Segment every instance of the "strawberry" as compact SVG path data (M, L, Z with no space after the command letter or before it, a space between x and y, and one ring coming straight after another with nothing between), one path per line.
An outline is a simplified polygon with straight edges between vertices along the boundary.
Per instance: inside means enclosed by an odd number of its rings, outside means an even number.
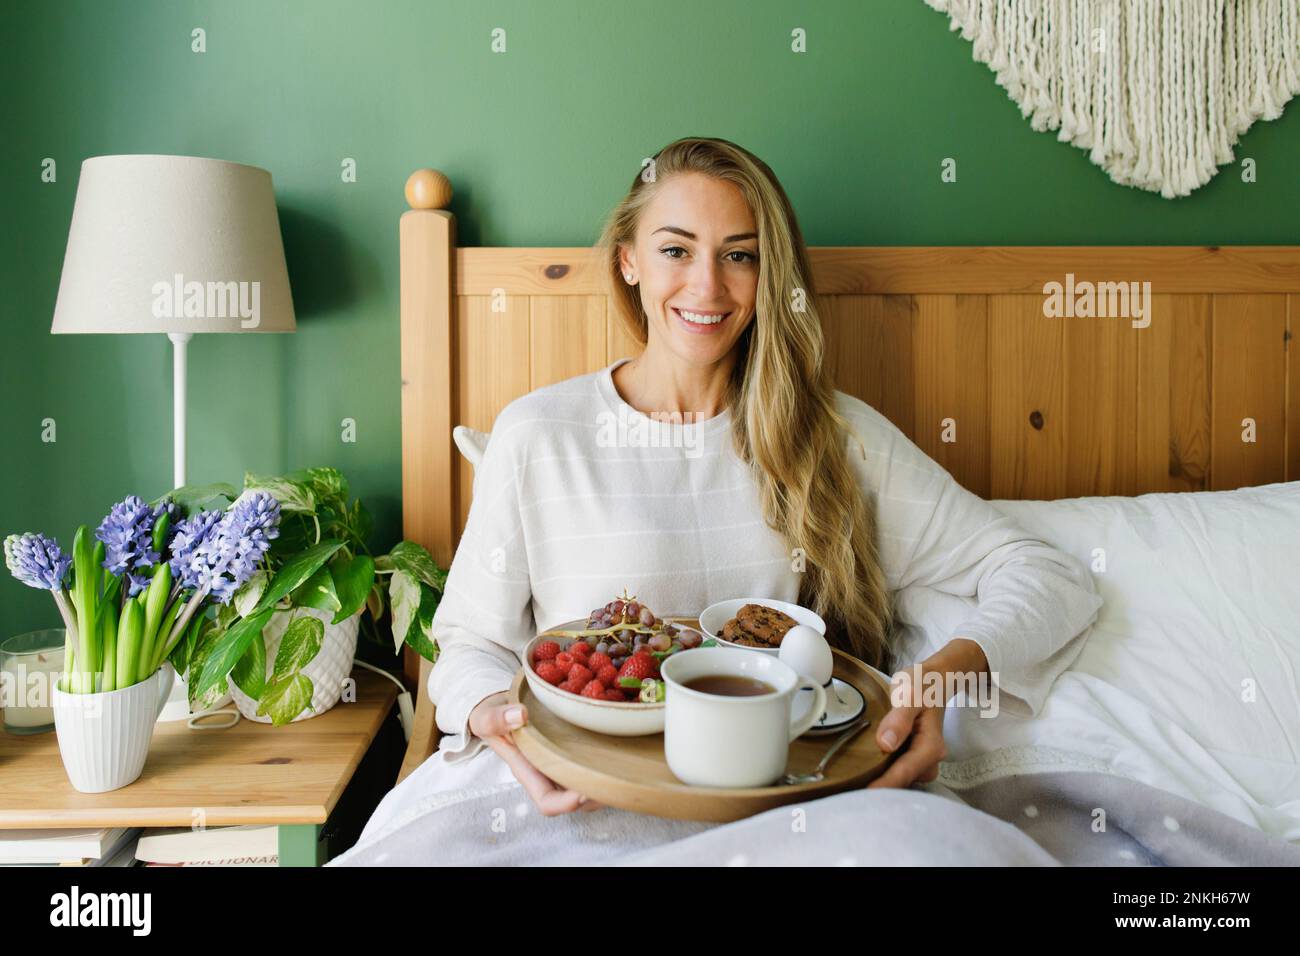
M553 661L544 660L534 668L540 678L553 685L559 685L565 679L566 675Z
M638 652L627 659L617 673L617 677L620 682L626 678L634 678L639 681L647 677L657 677L657 663L651 655Z
M543 661L549 661L554 660L561 650L559 644L554 641L545 641L538 645L534 653L534 664Z
M568 673L568 681L576 683L580 683L585 686L587 682L591 681L594 676L589 668L580 663L575 663Z
M605 699L606 689L598 680L590 680L580 693L583 696L596 699Z
M602 667L596 672L596 676L602 683L608 687L615 685L618 679L618 670L610 663Z

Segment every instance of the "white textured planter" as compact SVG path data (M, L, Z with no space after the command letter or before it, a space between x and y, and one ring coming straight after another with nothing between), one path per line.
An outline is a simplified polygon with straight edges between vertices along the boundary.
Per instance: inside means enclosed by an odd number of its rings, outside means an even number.
M331 624L333 613L312 608L297 608L290 611L276 611L262 631L266 652L266 678L270 677L281 641L292 615L311 615L321 620L324 625L323 645L315 658L301 668L301 673L312 681L313 688L312 705L294 718L293 723L323 713L338 703L342 693L344 682L351 674L358 638L360 611L336 625ZM257 700L243 693L231 679L229 683L230 692L241 714L248 720L271 724L271 717L257 715Z
M66 773L75 790L86 793L99 793L118 789L132 783L142 774L155 724L173 685L175 669L166 661L153 675L127 688L92 694L67 694L56 686L53 691L53 707L58 745Z

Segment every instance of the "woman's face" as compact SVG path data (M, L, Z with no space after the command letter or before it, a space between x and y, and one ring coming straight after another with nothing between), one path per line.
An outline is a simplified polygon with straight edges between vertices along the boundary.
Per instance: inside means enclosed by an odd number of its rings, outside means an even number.
M662 181L640 219L634 248L621 250L621 271L638 282L642 305L648 318L648 348L664 348L689 365L713 365L730 352L754 316L759 273L757 235L753 216L738 186L698 173L675 174Z

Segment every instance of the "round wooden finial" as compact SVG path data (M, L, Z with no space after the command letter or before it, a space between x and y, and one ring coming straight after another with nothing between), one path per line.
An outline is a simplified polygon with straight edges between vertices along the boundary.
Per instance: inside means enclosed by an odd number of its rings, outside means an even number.
M449 204L452 194L451 183L445 175L435 169L426 168L415 170L408 179L405 186L405 198L412 209L444 209Z

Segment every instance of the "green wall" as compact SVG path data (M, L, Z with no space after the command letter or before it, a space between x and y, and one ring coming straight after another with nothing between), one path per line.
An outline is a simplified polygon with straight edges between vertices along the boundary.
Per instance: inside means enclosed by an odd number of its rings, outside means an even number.
M601 220L647 155L679 135L717 135L739 142L763 157L783 179L812 245L907 244L1294 244L1300 199L1300 105L1249 132L1237 152L1258 161L1258 183L1244 184L1231 166L1189 198L1173 201L1115 185L1078 150L1032 130L946 19L917 0L824 0L811 10L776 0L417 2L334 0L82 0L78 2L6 0L0 10L0 203L3 324L8 336L0 385L0 533L42 529L69 545L77 522L95 522L127 492L153 498L169 488L171 469L170 351L165 337L50 336L49 330L80 164L89 155L153 152L211 156L264 166L274 174L299 324L295 335L198 336L190 348L191 481L239 481L245 469L267 472L320 463L340 466L376 515L376 544L387 547L400 534L400 480L397 226L405 177L416 167L434 165L451 177L462 244L585 245L594 241ZM50 598L17 583L0 573L0 633L57 624ZM958 159L958 182L940 182L942 158ZM790 53L790 31L807 30L808 53ZM356 419L357 443L341 443L339 421ZM190 52L192 28L206 29L207 53ZM507 30L507 53L488 49L494 27ZM344 157L357 160L358 182L340 182ZM57 160L58 182L41 183L41 161ZM44 418L56 419L57 442L40 441Z

